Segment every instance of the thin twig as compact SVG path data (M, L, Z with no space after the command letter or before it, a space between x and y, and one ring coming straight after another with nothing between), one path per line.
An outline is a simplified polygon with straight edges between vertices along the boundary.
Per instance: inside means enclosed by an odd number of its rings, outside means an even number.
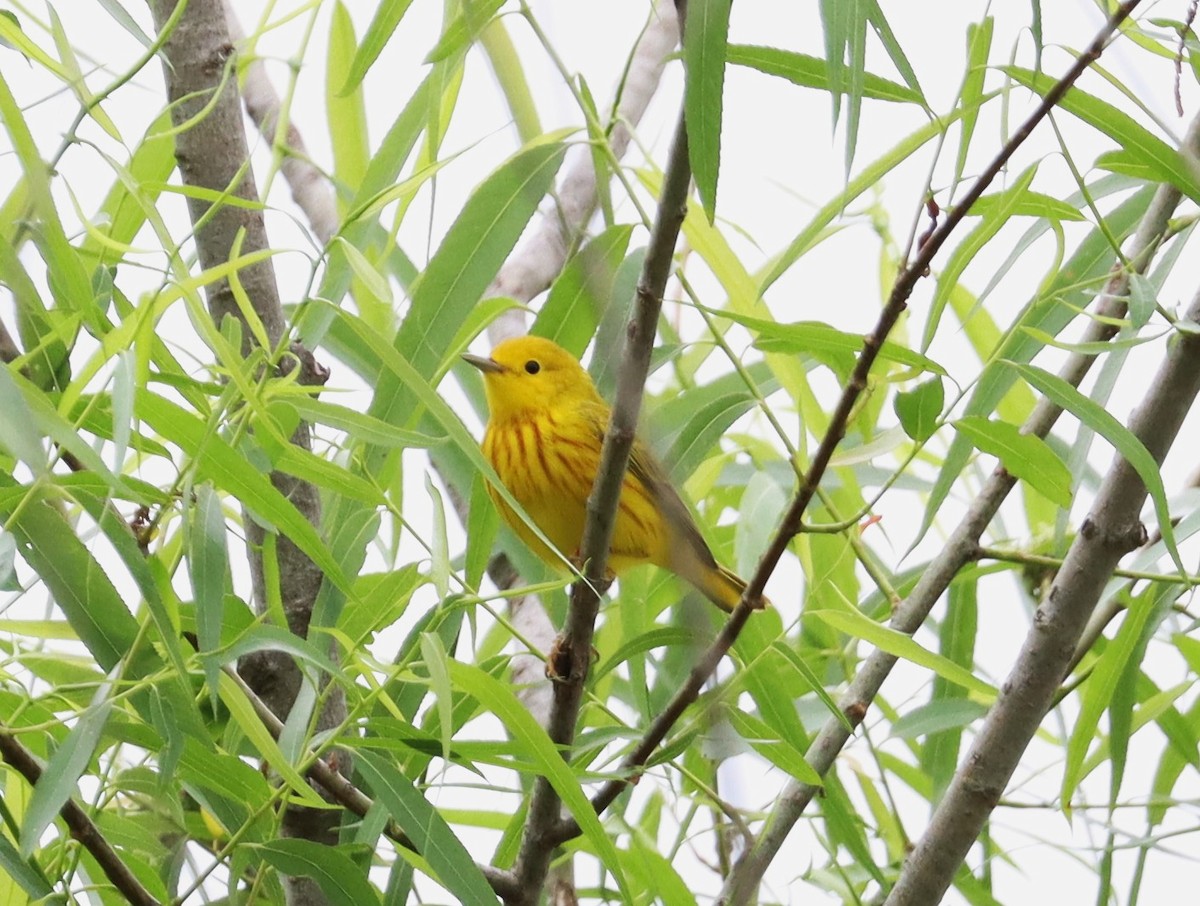
M82 808L71 797L61 806L60 813L72 836L93 856L115 888L134 906L159 906L159 901L146 890ZM36 785L44 770L34 755L4 726L0 724L0 757L25 778L31 786Z

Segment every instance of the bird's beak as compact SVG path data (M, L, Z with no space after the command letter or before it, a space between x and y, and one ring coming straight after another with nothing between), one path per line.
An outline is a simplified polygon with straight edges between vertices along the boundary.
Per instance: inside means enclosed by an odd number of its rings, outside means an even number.
M462 359L475 367L485 374L501 372L505 370L503 366L490 357L484 357L471 354L463 354Z

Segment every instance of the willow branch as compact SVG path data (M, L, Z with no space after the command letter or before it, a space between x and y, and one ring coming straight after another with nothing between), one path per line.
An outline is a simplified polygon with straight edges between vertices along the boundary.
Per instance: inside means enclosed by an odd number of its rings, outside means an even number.
M82 808L71 797L61 806L60 813L72 836L91 854L114 887L134 906L159 906L159 901L146 890ZM0 757L23 777L31 786L35 786L42 775L43 769L34 755L4 726L0 724Z
M619 497L631 452L663 296L685 210L691 173L685 124L681 114L674 136L660 199L636 293L634 313L627 327L627 337L611 419L605 434L599 468L589 497L581 553L585 566L583 577L573 585L566 625L553 667L562 679L555 686L548 733L566 755L574 739L600 599L599 589L607 584L606 569ZM532 906L539 898L553 848L562 803L551 785L541 776L535 780L526 827L515 869L521 894L508 902L513 906Z
M1053 583L1045 602L1039 607L1020 654L959 771L955 775L925 834L911 853L886 903L896 906L937 902L953 880L953 876L1000 798L1021 757L1053 701L1087 621L1120 559L1147 539L1139 514L1147 496L1146 487L1132 466L1118 454ZM1161 465L1200 389L1200 338L1182 334L1169 344L1165 359L1142 402L1131 417L1129 429ZM1196 294L1185 318L1200 319L1200 293Z
M891 619L890 628L908 634L916 632L959 571L974 557L980 539L1016 480L1001 468L997 468L910 594ZM767 868L820 787L790 781L777 802L754 848L742 855L726 881L718 904L743 903L752 895ZM1134 237L1129 257L1134 270L1146 267L1158 247L1182 194L1172 186L1159 187ZM878 649L871 654L838 704L852 728L860 724L898 658ZM1114 336L1118 328L1109 322L1124 315L1129 271L1117 268L1097 301L1097 314L1085 333L1084 342L1106 342ZM824 776L853 733L839 718L830 718L810 747L805 760ZM1100 52L1114 29L1131 13L1137 2L1125 3L1109 21L1088 50L1047 98L1056 102ZM1045 438L1063 411L1047 399L1041 399L1021 432ZM1074 352L1058 374L1074 387L1081 383L1096 357ZM1185 149L1193 155L1200 151L1200 117L1190 126ZM1034 115L1042 117L1048 111L1045 102Z
M163 70L175 133L175 157L184 183L205 190L204 195L190 194L187 199L200 266L206 270L223 266L237 249L246 256L269 248L251 167L233 63L233 50L222 0L150 0L156 31L167 36L162 49ZM284 534L275 545L282 603L291 631L306 637L314 604L323 579L320 569ZM238 270L237 279L270 346L265 352L272 357L282 352L286 326L270 257ZM242 659L242 671L277 715L289 714L302 683L299 669L289 656L280 652L260 652ZM287 808L283 820L285 834L333 845L337 840L338 810ZM242 324L243 354L249 354L256 335L228 280L223 279L205 286L209 314L218 328L227 316ZM256 607L265 608L266 586L262 556L267 532L248 512L244 518L248 559ZM271 473L271 482L315 526L320 526L320 500L315 486L280 472ZM328 903L319 887L309 878L286 878L290 906ZM316 720L318 730L339 726L346 714L344 692L333 688ZM301 381L315 383L323 376L308 352L297 347ZM301 422L290 440L302 449L311 449L309 427ZM209 201L214 193L252 202L246 206ZM181 2L187 3L171 28L172 18Z

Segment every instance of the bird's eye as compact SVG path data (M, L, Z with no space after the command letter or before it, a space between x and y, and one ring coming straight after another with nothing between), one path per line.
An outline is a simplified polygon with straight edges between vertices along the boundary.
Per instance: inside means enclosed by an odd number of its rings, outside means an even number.
M538 361L534 360L530 360L525 363L524 368L526 372L532 375L539 373L541 367Z

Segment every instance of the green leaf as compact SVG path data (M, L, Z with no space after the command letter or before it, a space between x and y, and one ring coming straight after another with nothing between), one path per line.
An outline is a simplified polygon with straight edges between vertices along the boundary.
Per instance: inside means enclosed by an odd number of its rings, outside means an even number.
M894 410L905 433L913 440L923 442L929 439L937 429L937 424L944 405L944 390L941 378L935 375L909 391L903 391L897 394L893 402Z
M437 875L437 880L465 906L495 906L497 898L456 835L429 802L389 760L360 749L356 757L356 768L368 782L377 800L381 802Z
M327 578L349 594L353 588L316 530L290 501L273 486L268 477L260 472L199 419L176 404L148 392L141 392L136 407L138 415L162 437L176 444L196 460L198 471L236 498L260 518L286 535L322 570Z
M0 867L31 899L52 902L54 890L35 859L22 857L7 835L0 834ZM5 14L0 11L0 17Z
M1200 201L1200 179L1194 167L1180 151L1153 135L1130 116L1116 107L1073 86L1058 102L1058 107L1074 115L1119 143L1129 158L1153 174L1156 181L1172 184L1194 201ZM1043 96L1056 84L1056 80L1044 74L1009 66L1002 70L1016 81Z
M345 432L351 438L359 442L393 448L427 448L444 442L444 439L397 427L374 417L353 409L303 394L290 398L280 404L293 409L306 421L331 427Z
M371 22L366 30L350 65L345 82L338 95L345 96L357 88L386 45L411 4L413 0L383 0L376 8Z
M189 573L195 598L198 643L201 654L215 651L220 644L228 565L228 554L225 523L220 499L210 483L206 482L194 488L195 502L192 508L188 536L188 551ZM218 679L219 665L214 659L205 659L205 671L214 706L218 692Z
M38 846L42 834L71 796L75 794L79 779L87 768L97 747L113 706L110 696L111 686L107 681L100 686L92 700L64 741L51 758L36 785L22 821L20 834L21 856L27 859Z
M436 697L441 734L442 758L449 762L451 738L454 728L452 717L453 693L447 666L448 654L438 635L427 632L420 635L420 643L422 660L429 674L430 686Z
M0 368L0 448L6 449L12 456L23 461L38 476L46 471L46 452L43 447L41 434L23 395L6 365Z
M300 838L279 838L267 844L253 845L253 850L261 854L264 859L282 875L312 878L331 903L337 906L367 906L380 903L377 892L367 879L363 870L338 848Z
M480 41L510 112L520 140L524 143L532 141L544 132L522 63L522 59L513 42L503 19L496 17L486 25L480 35Z
M723 89L731 0L690 0L687 11L687 26L684 31L685 93L684 104L689 156L698 193L710 223L714 220L719 169L721 133L723 114Z
M612 872L623 891L627 888L615 848L570 767L525 706L518 701L510 686L489 675L477 667L451 660L449 666L454 686L471 696L504 724L515 742L519 744L540 775L552 786L608 870Z
M1015 382L1014 370L993 359L998 358L1029 362L1042 346L1021 328L1033 327L1056 336L1090 300L1089 288L1105 278L1113 264L1112 240L1120 241L1134 229L1150 202L1154 191L1145 187L1123 202L1107 216L1104 229L1093 228L1070 257L1032 300L998 349L989 351L986 365L965 410L965 416L990 416L1002 402ZM946 455L926 505L921 528L913 542L913 547L924 537L954 484L960 477L974 448L965 436L956 435Z
M891 725L890 736L906 739L917 739L936 734L952 729L960 729L969 725L987 713L987 706L968 699L945 699L927 703L900 717Z
M962 121L962 134L955 166L954 182L958 183L961 179L978 115L994 30L994 18L986 15L979 24L969 23L967 30L967 68L959 98L959 104L965 111Z
M365 100L360 86L344 91L349 79L349 71L356 54L356 41L352 20L344 3L340 0L335 5L330 23L325 97L327 116L334 160L334 171L337 183L352 191L357 190L367 169L370 156Z
M530 330L531 334L550 339L580 358L594 334L612 293L617 271L624 259L632 232L632 226L623 224L611 227L589 241L569 259L556 279Z
M863 640L888 653L926 668L948 681L953 682L989 701L994 700L997 694L995 689L977 677L969 670L926 649L909 636L878 623L856 610L807 610L807 614L819 619L836 629Z
M138 625L105 572L82 543L62 513L53 503L35 493L14 516L8 505L0 504L0 509L8 516L7 529L14 537L22 556L45 584L70 623L72 628L104 672L110 671L134 646L138 633ZM10 479L0 478L0 488L13 487Z
M968 438L977 449L997 457L1004 468L1015 477L1025 481L1048 499L1065 508L1070 507L1072 500L1072 477L1066 465L1045 441L1033 435L1022 434L1016 426L978 416L969 416L954 422L954 427Z
M775 47L743 45L729 45L726 52L726 59L729 64L740 65L755 69L765 74L786 79L798 86L833 91L825 60ZM894 102L921 102L920 94L908 87L870 73L864 73L863 88L863 97Z
M1099 736L1098 729L1101 715L1108 709L1110 726L1109 743L1113 774L1112 781L1114 799L1118 795L1130 730L1129 719L1133 706L1132 691L1150 636L1159 624L1168 606L1181 591L1167 584L1155 582L1131 601L1125 618L1115 636L1106 646L1083 687L1080 711L1073 724L1067 746L1060 801L1070 804L1084 775L1085 759L1093 741Z
M823 353L830 354L859 354L864 347L864 336L840 331L825 323L810 321L785 324L723 310L704 309L712 315L732 320L757 332L756 348L763 351L797 355ZM926 356L891 341L885 341L879 349L878 358L917 368L944 376L948 373L941 365Z
M441 367L458 329L514 246L550 186L567 147L556 140L524 148L494 172L471 195L430 262L411 289L412 306L397 335L395 346L427 381ZM371 407L371 414L390 423L405 424L417 407L411 388L397 383L386 371L381 377Z
M464 0L462 11L447 27L437 44L425 59L424 63L435 63L445 59L466 47L470 43L483 31L503 4L505 0Z
M922 352L926 351L932 343L945 308L953 291L958 285L959 279L970 263L1008 222L1015 214L1020 203L1036 175L1038 167L1036 163L1024 171L1000 197L998 201L972 230L955 247L938 279L937 288L927 317L921 345Z
M722 716L727 720L742 739L764 758L800 782L820 787L823 781L820 774L806 762L803 752L795 748L771 729L767 723L750 714L735 707L722 709Z
M1157 462L1140 440L1105 409L1092 401L1062 379L1036 366L1006 362L1036 389L1098 433L1114 446L1136 472L1152 498L1163 540L1174 562L1181 573L1186 574L1176 545L1168 502Z
M1008 216L1026 216L1045 219L1051 221L1069 221L1082 222L1087 219L1079 208L1070 204L1066 201L1038 192L1027 190L1014 200L1008 198L1007 193L992 193L981 197L970 207L969 216L993 217L998 209L1007 206L1011 207Z

